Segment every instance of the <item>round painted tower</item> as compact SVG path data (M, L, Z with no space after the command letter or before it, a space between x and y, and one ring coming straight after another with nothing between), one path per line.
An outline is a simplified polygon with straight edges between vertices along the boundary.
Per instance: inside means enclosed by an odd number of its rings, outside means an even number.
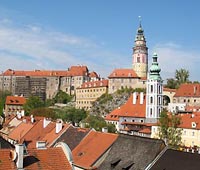
M133 49L133 69L139 77L147 77L148 67L148 49L146 45L146 42L144 34L144 29L143 31L141 24L141 20L140 22L138 30L137 28L137 33L135 39L135 43Z

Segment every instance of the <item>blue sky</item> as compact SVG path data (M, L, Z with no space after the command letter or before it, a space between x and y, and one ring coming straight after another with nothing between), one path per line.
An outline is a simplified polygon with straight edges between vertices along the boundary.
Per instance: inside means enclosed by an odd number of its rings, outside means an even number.
M176 69L184 68L189 70L191 80L200 80L199 72L200 58L200 21L199 23L200 13L199 8L200 4L200 0L150 0L145 0L141 1L137 0L53 0L17 0L13 1L5 0L0 0L0 70L3 71L9 68L30 70L31 69L66 69L72 65L87 65L90 71L95 71L103 77L107 77L115 68L132 68L132 48L134 44L135 33L139 23L138 16L142 16L142 25L145 31L145 35L149 51L149 57L150 63L153 52L157 52L163 79L173 77Z

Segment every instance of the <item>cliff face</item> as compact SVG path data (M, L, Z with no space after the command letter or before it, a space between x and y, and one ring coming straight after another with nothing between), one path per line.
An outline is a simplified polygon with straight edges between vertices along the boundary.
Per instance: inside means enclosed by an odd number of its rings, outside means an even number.
M125 103L126 103L126 102L130 96L131 93L124 92L122 93L117 93L104 95L102 96L94 102L92 107L90 111L90 114L93 115L105 116L106 115L115 109L119 107Z

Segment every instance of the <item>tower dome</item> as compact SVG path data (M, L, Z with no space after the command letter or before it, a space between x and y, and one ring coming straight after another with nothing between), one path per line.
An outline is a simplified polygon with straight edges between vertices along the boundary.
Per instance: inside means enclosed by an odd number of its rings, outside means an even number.
M161 70L159 66L158 65L157 59L157 55L155 52L153 55L153 60L152 64L150 68L149 75L149 79L150 79L157 80L155 79L160 80L161 79L160 72Z

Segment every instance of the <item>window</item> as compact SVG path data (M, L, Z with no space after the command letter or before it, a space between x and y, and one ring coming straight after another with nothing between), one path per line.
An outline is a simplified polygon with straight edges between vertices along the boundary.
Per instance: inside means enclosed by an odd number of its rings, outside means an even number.
M150 97L150 102L152 105L153 101L153 97Z
M153 85L151 85L150 92L153 92Z
M195 134L194 130L192 133L192 136L196 135Z
M140 57L137 57L137 63L140 63Z

